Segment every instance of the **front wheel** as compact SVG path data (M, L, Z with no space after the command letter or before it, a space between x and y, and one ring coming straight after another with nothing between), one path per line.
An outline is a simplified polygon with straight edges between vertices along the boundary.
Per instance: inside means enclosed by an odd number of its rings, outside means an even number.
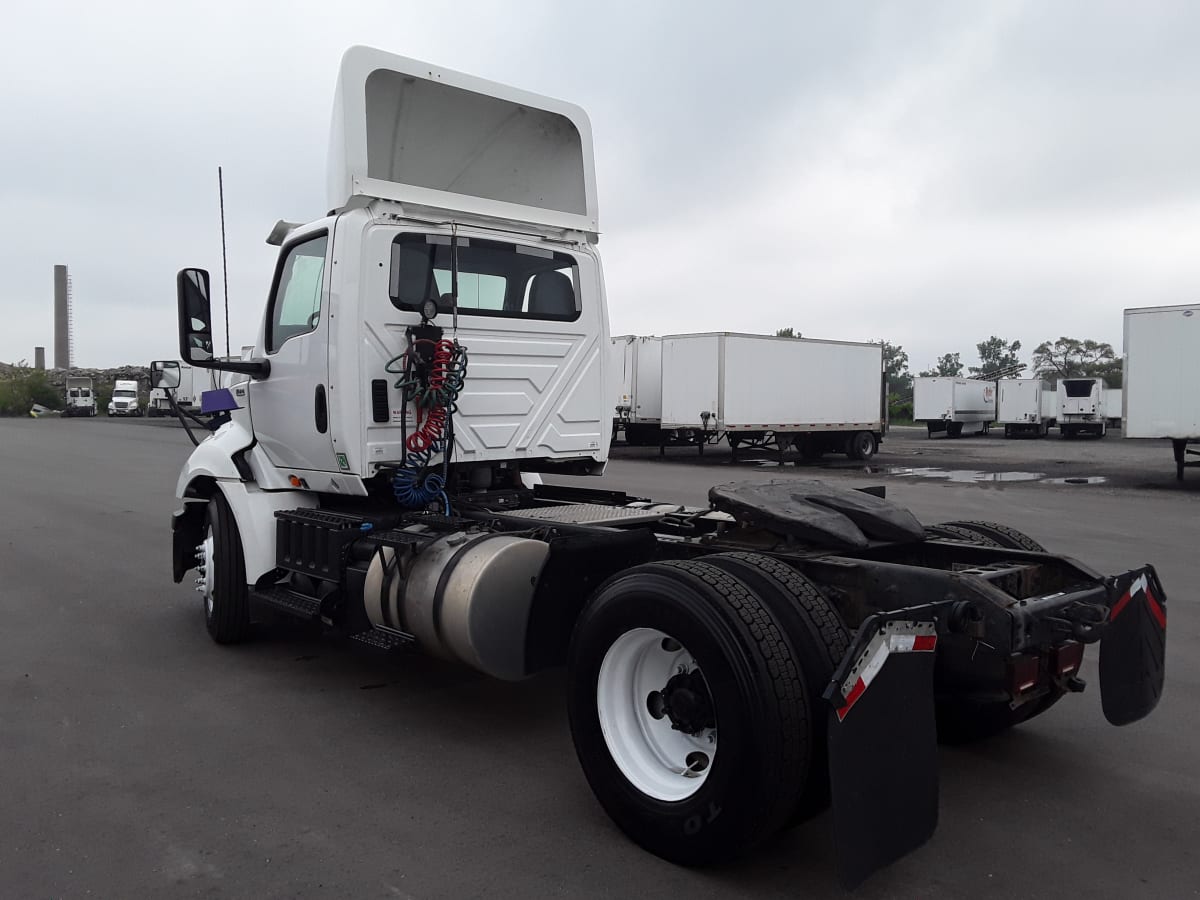
M202 543L197 548L197 591L202 594L206 628L215 642L223 644L241 642L248 635L250 624L248 586L246 582L244 556L237 524L223 496L219 492L208 502Z
M644 564L622 573L603 585L576 624L569 655L569 709L571 730L580 763L596 797L616 824L639 845L663 858L684 865L708 864L735 857L783 827L801 799L811 766L810 721L809 691L782 626L761 599L733 575L700 560Z

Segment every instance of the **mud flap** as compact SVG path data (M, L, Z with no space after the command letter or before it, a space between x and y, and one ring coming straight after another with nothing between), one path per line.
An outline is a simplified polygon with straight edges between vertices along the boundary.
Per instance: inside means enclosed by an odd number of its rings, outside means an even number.
M1109 595L1113 600L1100 645L1099 670L1103 713L1112 725L1125 725L1141 719L1154 709L1162 693L1165 673L1166 597L1153 566L1146 567L1113 578Z
M938 814L938 767L933 678L937 635L934 615L923 621L910 610L872 616L865 621L824 696L830 702L828 743L835 843L839 876L847 888L854 888L874 872L924 844L936 829Z

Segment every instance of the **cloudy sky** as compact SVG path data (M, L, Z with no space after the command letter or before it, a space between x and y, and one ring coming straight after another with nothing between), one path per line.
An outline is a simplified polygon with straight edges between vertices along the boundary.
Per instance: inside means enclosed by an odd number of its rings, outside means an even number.
M0 361L32 360L34 345L52 346L52 265L69 264L74 287L77 364L106 366L174 356L174 274L185 264L221 270L215 169L225 167L232 345L254 342L275 255L263 240L277 218L303 222L324 214L325 152L337 63L346 46L363 43L575 102L590 112L595 138L604 261L613 332L642 334L713 330L768 332L789 325L812 337L889 340L904 346L916 371L951 350L974 362L974 344L992 333L1033 345L1063 335L1120 343L1123 307L1200 301L1200 5L1183 2L848 3L458 2L62 3L45 0L6 8L0 42L0 302Z

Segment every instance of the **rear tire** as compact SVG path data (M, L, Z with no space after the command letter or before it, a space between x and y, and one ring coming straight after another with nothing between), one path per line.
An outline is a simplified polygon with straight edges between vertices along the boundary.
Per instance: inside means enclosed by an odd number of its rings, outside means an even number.
M947 436L951 438L960 438L963 432L963 423L959 422L951 422L947 424Z
M845 452L850 459L859 460L868 460L874 456L877 446L874 434L867 431L860 431L851 435L846 439Z
M712 864L739 855L781 828L801 798L811 765L809 690L783 627L763 600L726 572L701 560L641 564L604 583L576 623L569 652L569 717L577 754L592 791L615 823L639 845L666 860L685 865ZM677 675L699 673L704 691L694 690L682 697L671 685ZM683 759L703 761L703 770L691 775L678 757L689 740L697 745ZM653 667L664 660L678 674L658 688ZM711 718L696 715L706 696ZM681 664L669 655L684 652ZM692 726L711 720L713 728Z
M793 568L773 558L749 552L732 552L703 557L705 562L729 572L762 599L782 627L791 644L792 657L799 661L809 693L807 699L811 714L808 740L812 748L810 773L799 801L790 819L791 825L810 818L828 806L830 798L827 755L827 715L821 693L849 649L852 636L837 612L815 584Z
M975 703L969 701L939 700L935 704L938 739L941 743L949 745L961 745L991 738L1035 717L1046 711L1061 699L1065 692L1055 689L1038 699L1030 701L1015 709L1010 708L1007 702Z
M246 580L243 550L236 522L223 496L218 491L208 503L200 563L204 566L203 605L207 630L214 641L223 645L244 641L250 630L249 592Z
M966 532L986 539L991 546L1046 553L1045 547L1031 537L1011 527L996 523L984 521L953 521L932 527L944 529L950 526L960 533Z

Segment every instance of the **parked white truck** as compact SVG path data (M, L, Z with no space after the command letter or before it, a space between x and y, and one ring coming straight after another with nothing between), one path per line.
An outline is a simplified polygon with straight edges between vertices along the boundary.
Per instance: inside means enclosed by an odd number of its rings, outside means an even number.
M1109 720L1120 725L1149 713L1161 689L1166 597L1150 566L1106 578L1004 526L966 522L927 527L880 495L798 478L716 486L704 508L636 498L618 491L542 483L536 473L599 476L606 465L612 412L604 372L609 347L590 127L584 112L572 105L364 47L343 58L333 121L329 214L305 225L278 224L269 240L281 248L257 346L250 360L214 361L208 272L185 268L178 276L181 357L192 365L241 374L228 391L231 418L197 445L180 474L173 526L174 580L195 568L205 624L217 643L243 641L263 611L288 614L380 648L415 648L507 680L565 663L571 731L583 772L608 815L645 849L682 864L709 864L737 855L831 802L841 877L851 884L928 839L937 817L937 736L966 740L996 733L1040 713L1083 684L1078 677L1085 644L1101 640L1101 700ZM767 370L743 390L774 396L803 381L797 373ZM231 656L211 677L236 680L239 658ZM167 370L155 363L152 383L170 388Z
M1083 434L1093 434L1101 438L1107 434L1108 414L1106 410L1106 384L1102 378L1094 377L1063 378L1059 381L1057 394L1059 403L1058 426L1061 438L1073 438Z
M996 387L993 381L956 377L927 376L914 378L914 421L926 423L929 437L942 432L953 438L966 434L984 434L996 417Z
M139 397L140 386L137 380L115 380L112 393L107 409L107 415L112 416L138 416L142 414Z
M883 345L720 332L663 336L662 341L662 436L680 435L700 448L725 436L736 458L741 447L764 447L780 454L794 446L805 459L815 459L828 452L844 453L857 460L872 458L886 430L882 353Z
M1123 437L1128 438L1165 438L1172 442L1177 478L1183 480L1185 467L1200 465L1186 458L1199 454L1188 445L1200 442L1200 373L1200 304L1125 309L1124 314L1123 410Z
M62 413L63 417L96 416L98 407L92 378L80 376L67 376L66 381L66 403Z
M182 363L177 363L178 369L179 384L173 391L174 400L181 407L190 408L196 403L197 397L195 370L192 366ZM174 415L165 389L151 385L146 412L147 417L157 417ZM203 373L200 379L201 385L207 378L209 373Z
M1045 380L1036 379L1001 379L996 384L996 423L1003 425L1005 438L1021 435L1045 436L1055 420L1057 399L1057 394Z
M612 352L610 357L613 367L611 375L615 389L615 423L622 431L627 443L634 446L658 445L662 408L662 373L661 369L662 337L625 335L611 338Z

